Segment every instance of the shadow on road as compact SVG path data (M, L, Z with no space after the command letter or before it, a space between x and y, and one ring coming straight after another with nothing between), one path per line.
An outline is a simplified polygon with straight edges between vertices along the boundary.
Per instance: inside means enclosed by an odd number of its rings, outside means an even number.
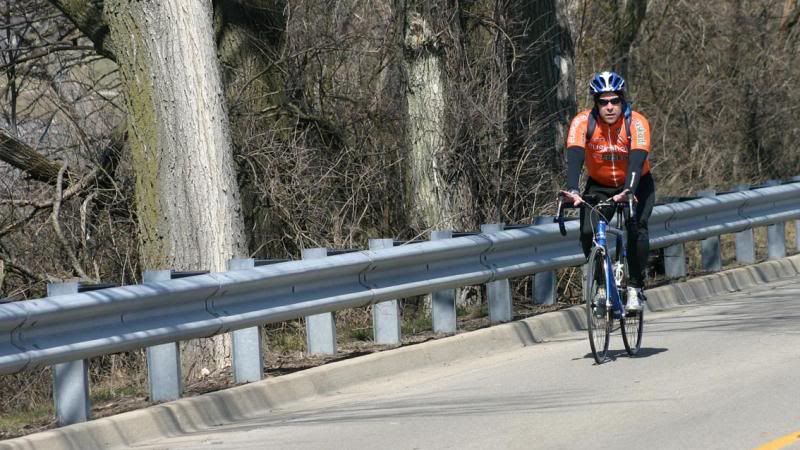
M610 350L607 354L607 359L606 363L616 360L618 357L622 357L638 359L645 358L659 354L669 350L665 348L650 348L642 347L638 353L634 356L630 357L624 349L618 350ZM587 359L592 359L594 358L591 352L588 353L582 358Z

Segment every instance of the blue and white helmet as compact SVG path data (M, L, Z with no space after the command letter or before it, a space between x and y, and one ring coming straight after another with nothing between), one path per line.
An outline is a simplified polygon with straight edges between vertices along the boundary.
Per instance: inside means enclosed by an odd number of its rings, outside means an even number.
M590 83L589 87L590 95L597 96L601 94L611 92L624 93L625 87L625 81L621 76L614 72L606 71L595 74Z

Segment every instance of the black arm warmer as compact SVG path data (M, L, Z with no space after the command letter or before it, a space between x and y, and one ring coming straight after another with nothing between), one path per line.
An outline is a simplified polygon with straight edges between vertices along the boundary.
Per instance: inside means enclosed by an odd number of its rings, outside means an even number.
M569 147L567 150L567 190L579 190L578 185L581 171L584 163L585 153L584 149L580 147Z
M642 176L643 165L648 156L648 152L641 150L631 150L629 153L628 168L624 184L624 188L630 189L630 192L635 193ZM631 180L634 173L636 174L635 179ZM633 184L631 185L632 180Z

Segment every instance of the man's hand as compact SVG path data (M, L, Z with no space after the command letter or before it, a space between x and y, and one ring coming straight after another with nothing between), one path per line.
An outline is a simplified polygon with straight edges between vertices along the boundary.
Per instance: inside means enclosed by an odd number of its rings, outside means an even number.
M584 201L578 191L573 190L571 191L560 191L565 197L567 201L572 202L573 206L576 207L580 206Z
M612 198L613 201L619 203L627 200L627 195L631 192L627 189L624 190L618 194L614 195Z

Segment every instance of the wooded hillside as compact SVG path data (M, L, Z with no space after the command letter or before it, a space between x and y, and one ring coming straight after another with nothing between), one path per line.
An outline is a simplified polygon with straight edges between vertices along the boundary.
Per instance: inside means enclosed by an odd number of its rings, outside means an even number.
M697 3L679 0L329 0L0 0L0 287L0 297L21 300L44 296L47 282L74 279L130 284L140 282L144 269L223 270L229 257L292 258L308 247L365 248L368 238L426 239L432 229L475 230L483 223L529 223L533 216L552 214L556 191L564 187L564 140L570 118L591 104L587 83L594 72L613 69L625 76L633 106L649 119L653 136L651 162L659 197L693 194L697 191L799 175L800 106L800 0L712 0ZM49 371L6 378L0 410L16 411L49 402ZM229 366L230 344L222 338L185 344L184 374L192 378L207 367L218 369ZM115 354L93 362L98 373L142 383L143 358L131 353L128 369L119 368Z

